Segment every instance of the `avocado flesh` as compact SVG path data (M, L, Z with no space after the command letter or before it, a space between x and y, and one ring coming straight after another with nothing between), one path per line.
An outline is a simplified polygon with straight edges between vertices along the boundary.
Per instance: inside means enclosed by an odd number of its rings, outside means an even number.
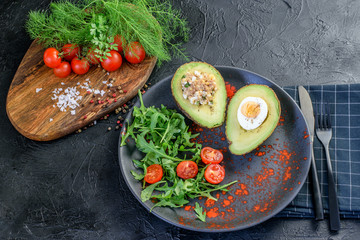
M199 125L203 127L212 128L220 126L224 123L225 117L226 106L227 96L226 92L225 83L221 75L214 67L209 64L202 62L190 62L179 67L172 79L171 86L172 93L175 100L177 104L184 114L189 118ZM215 78L217 89L214 95L213 104L212 106L208 105L199 105L191 104L189 100L184 98L183 95L181 83L181 80L187 72L195 72L193 71L205 72L209 74L213 74Z
M277 126L280 118L281 110L280 103L276 95L272 89L267 86L252 84L241 88L235 93L228 106L226 125L226 135L229 142L229 149L233 154L240 155L246 154L256 148L269 137ZM246 130L241 127L238 121L237 114L241 101L247 97L260 97L267 103L268 109L268 114L265 120L258 128L251 130Z

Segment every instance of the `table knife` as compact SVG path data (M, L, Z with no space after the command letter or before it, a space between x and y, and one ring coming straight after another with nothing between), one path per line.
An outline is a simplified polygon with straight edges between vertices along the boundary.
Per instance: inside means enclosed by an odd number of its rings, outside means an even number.
M309 94L303 86L298 87L299 94L300 106L308 126L309 130L309 135L311 143L311 172L313 193L313 197L315 213L315 220L324 220L324 214L322 200L322 195L320 189L319 181L317 173L316 165L314 155L313 145L314 137L314 124L315 122L312 102Z

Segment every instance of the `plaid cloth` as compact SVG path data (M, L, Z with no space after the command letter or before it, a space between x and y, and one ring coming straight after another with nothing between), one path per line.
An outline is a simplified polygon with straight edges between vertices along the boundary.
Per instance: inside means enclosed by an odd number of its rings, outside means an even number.
M360 218L360 84L352 84L350 85L335 85L305 86L311 97L313 104L327 101L330 105L333 137L330 142L330 155L336 183L341 217L346 218ZM311 187L308 179L297 196L284 210L277 215L279 217L314 217ZM323 147L315 135L314 140L314 152L323 200L324 211L328 214L328 195L327 172L325 153ZM299 104L298 90L297 87L284 87L284 89Z

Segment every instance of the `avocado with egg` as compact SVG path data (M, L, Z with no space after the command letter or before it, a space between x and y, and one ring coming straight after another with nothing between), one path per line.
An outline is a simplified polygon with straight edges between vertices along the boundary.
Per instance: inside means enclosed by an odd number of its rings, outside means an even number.
M281 108L280 103L274 91L269 87L265 85L252 84L243 87L237 91L231 100L228 106L226 122L226 135L229 142L229 149L233 154L242 155L252 151L265 141L273 132L277 126L281 115ZM266 115L262 114L261 112L263 108L266 108ZM260 103L266 103L264 107ZM257 121L260 116L261 122ZM261 99L257 103L256 99Z
M225 120L225 116L227 97L225 83L220 73L210 64L203 62L190 62L179 67L173 77L171 83L171 88L173 96L178 106L185 115L200 126L210 128L221 126Z

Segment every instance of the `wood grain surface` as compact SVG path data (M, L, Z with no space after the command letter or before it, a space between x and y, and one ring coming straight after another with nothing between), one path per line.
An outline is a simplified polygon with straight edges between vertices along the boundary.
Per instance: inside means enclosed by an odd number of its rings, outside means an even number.
M72 72L68 78L59 78L55 76L52 69L43 64L43 58L44 48L34 41L31 45L24 57L13 79L8 93L6 105L7 114L14 127L23 135L28 138L39 141L47 141L56 139L71 133L85 126L121 106L136 95L138 90L142 88L145 83L148 79L156 63L156 57L147 57L142 63L133 65L128 63L124 59L121 68L113 72L106 72L101 67L93 66L90 68L89 72L83 75L78 75ZM71 88L79 94L75 97L81 96L81 100L76 101L79 106L73 109L68 107L61 109L58 105L59 100L54 98L64 95L72 96L64 92L66 88Z

